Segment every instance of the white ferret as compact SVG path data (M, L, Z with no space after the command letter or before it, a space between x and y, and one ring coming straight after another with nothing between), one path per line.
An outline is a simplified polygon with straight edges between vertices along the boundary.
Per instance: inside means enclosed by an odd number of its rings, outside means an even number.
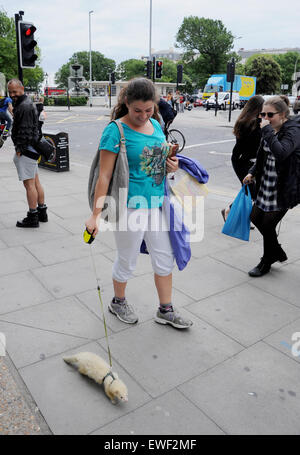
M76 367L80 373L87 376L92 379L97 383L104 384L104 389L106 394L111 400L115 405L118 399L125 402L128 401L128 391L126 385L119 379L117 374L112 372L107 362L97 355L89 352L81 352L69 357L64 357L63 360L67 363Z

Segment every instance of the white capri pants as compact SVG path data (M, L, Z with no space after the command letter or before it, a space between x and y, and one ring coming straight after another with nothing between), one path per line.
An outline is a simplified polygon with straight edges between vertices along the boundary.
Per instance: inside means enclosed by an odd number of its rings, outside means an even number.
M159 208L153 209L128 209L125 215L125 223L127 218L127 230L122 231L120 230L114 232L117 248L117 256L113 268L113 279L119 282L127 282L132 276L135 269L138 256L140 253L140 247L144 239L150 256L154 273L160 276L167 276L172 272L174 265L174 255L169 236L169 232L163 211Z

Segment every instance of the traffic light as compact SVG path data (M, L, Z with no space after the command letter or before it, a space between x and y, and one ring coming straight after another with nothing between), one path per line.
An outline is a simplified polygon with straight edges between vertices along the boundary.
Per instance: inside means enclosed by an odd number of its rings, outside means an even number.
M145 77L149 78L147 79L152 79L152 61L150 60L148 60L145 65Z
M235 76L235 62L233 57L231 61L227 63L227 82L234 82Z
M19 20L18 25L18 43L20 59L20 64L21 68L35 68L36 64L35 63L38 57L35 53L35 47L37 43L34 39L34 34L37 28L31 23L24 22Z
M115 83L115 72L112 72L111 75L111 84L114 85Z
M178 66L177 64L177 84L178 84L182 83L183 77L183 65L179 64Z
M156 79L160 79L162 76L162 72L163 62L159 60L156 61L155 70L155 77Z

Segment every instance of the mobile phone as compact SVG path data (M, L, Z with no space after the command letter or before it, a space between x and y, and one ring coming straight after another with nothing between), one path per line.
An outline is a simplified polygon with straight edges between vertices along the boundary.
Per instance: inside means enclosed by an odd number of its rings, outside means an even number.
M174 156L176 156L177 152L178 152L179 144L171 144L170 147L170 149L168 157L170 158Z

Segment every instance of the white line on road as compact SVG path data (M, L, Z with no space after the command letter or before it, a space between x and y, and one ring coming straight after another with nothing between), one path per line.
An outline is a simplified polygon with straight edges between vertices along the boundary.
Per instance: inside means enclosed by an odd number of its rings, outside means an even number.
M185 145L184 149L196 148L196 147L209 145L225 143L229 142L233 142L237 139L232 139L230 140L225 140L212 142L206 143L197 144L186 146Z
M224 156L230 156L233 154L230 152L231 153L225 152L209 151L208 153L210 154Z

